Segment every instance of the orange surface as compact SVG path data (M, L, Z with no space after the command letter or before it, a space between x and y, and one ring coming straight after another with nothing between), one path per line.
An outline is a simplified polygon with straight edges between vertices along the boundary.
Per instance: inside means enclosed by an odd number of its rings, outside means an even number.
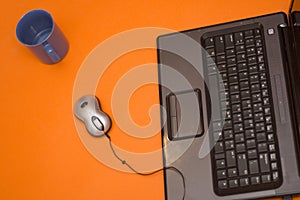
M287 11L289 4L289 0L229 0L225 1L211 0L164 0L143 1L139 0L124 1L74 0L60 1L46 0L42 1L32 0L23 1L12 0L2 2L0 17L1 28L0 33L1 42L0 47L1 62L0 69L1 112L0 151L0 199L79 199L141 199L145 200L164 199L163 179L162 173L147 177L143 177L114 170L102 164L89 153L81 141L75 128L72 110L72 94L77 72L85 58L96 45L113 35L129 29L152 26L180 30L188 29L243 18L280 11ZM27 11L36 8L45 9L52 13L55 20L67 37L70 43L70 50L66 58L58 64L52 66L48 66L41 63L24 47L19 44L15 36L15 26L21 16ZM156 62L156 52L152 50L144 50L130 53L121 57L113 63L100 81L96 94L101 100L103 108L111 115L112 111L110 107L111 92L117 80L127 71L138 65ZM129 106L132 117L138 125L144 126L149 123L148 111L151 105L158 103L158 93L156 85L148 85L138 89L132 97ZM136 139L125 134L116 126L110 131L115 144L129 151L140 152L146 152L160 147L160 138L159 133L147 139Z

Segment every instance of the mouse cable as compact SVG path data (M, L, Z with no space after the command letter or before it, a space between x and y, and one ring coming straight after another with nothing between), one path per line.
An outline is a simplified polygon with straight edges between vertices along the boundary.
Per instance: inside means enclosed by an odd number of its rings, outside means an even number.
M138 171L129 164L126 161L119 157L119 156L116 152L112 144L112 141L110 136L108 135L106 135L109 141L109 144L112 152L117 159L124 165L125 165L131 170L135 173L142 176L149 176L157 173L164 170L172 170L179 174L181 176L183 184L183 195L182 200L186 199L185 198L186 191L186 187L185 178L183 174L180 170L175 167L171 166L167 167L164 167L160 169L147 173L143 173Z

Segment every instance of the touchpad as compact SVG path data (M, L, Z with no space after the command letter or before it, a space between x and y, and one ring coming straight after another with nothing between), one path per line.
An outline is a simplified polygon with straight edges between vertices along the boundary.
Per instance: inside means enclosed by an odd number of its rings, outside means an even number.
M203 135L203 114L202 107L201 92L199 89L195 89L195 90L172 93L167 96L167 109L168 115L167 119L168 129L168 136L170 140L177 140L190 138L194 137L198 137Z

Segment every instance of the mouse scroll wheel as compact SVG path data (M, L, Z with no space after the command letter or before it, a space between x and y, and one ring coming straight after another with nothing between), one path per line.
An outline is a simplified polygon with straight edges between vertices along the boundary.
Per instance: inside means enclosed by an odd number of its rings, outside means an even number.
M92 122L96 128L100 131L104 131L104 126L98 117L94 116L92 116Z

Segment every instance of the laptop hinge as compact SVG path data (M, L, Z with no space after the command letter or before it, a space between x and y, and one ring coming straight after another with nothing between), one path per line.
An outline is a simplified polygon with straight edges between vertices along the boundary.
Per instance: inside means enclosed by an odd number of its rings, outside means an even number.
M295 147L297 157L298 165L298 176L300 176L300 86L300 69L296 60L296 55L291 26L289 26L286 24L281 24L278 28L281 39L281 44L283 48L283 56L286 72L286 77L288 81L288 86L287 90L289 94L290 104L290 108L292 115L294 134Z

